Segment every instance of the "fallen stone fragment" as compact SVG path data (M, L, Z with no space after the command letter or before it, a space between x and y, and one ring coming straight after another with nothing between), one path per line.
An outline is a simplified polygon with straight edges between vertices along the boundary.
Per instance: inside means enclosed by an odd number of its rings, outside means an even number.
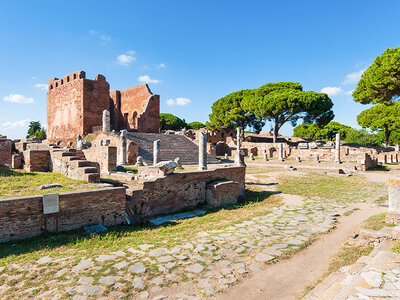
M257 260L255 261L263 262L267 262L273 260L274 258L273 256L266 254L260 253L258 254L257 254L255 258Z
M46 257L43 257L37 260L36 263L37 264L41 265L44 264L50 263L52 260L52 258L48 256L44 256Z
M201 265L196 263L197 264L194 264L186 268L187 271L193 273L201 273L204 269L205 268Z
M130 273L131 272L137 274L142 274L146 272L146 270L145 266L141 263L137 263L133 265L129 268Z

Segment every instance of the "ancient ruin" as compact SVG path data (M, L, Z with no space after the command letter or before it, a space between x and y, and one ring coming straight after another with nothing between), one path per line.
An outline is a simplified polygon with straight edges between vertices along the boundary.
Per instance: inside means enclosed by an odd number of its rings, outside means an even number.
M54 78L50 79L47 95L47 138L50 143L63 143L63 145L73 145L78 134L82 135L99 130L103 130L106 132L113 130L119 131L125 129L129 131L144 132L150 132L155 133L159 132L159 95L152 94L149 88L146 84L138 85L121 91L115 90L110 92L110 86L103 75L97 75L95 80L86 79L86 74L83 70L66 75L62 79Z

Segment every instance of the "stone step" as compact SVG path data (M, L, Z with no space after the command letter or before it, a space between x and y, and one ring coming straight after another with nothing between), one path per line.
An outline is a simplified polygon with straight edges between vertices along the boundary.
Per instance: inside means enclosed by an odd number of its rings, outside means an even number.
M76 160L73 162L75 167L93 167L93 163L89 161L85 160Z
M85 174L93 173L97 173L98 171L96 167L80 167L79 170Z
M182 135L171 135L151 133L134 133L130 132L127 137L139 147L139 154L147 164L152 163L153 159L153 142L156 140L160 140L160 161L175 160L178 156L183 164L197 164L199 155L198 146L193 141ZM209 154L207 156L207 162L211 164L221 162Z
M77 156L69 156L71 157L67 157L69 161L74 161L81 160L81 158Z
M87 182L100 182L100 174L98 173L86 173L88 174L84 174L84 177Z
M74 156L74 153L70 152L63 152L62 151L61 156L64 157Z

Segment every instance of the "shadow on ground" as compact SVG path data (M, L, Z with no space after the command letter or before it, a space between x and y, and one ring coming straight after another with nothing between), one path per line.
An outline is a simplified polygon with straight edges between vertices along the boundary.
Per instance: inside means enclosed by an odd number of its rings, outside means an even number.
M0 243L0 259L1 259L14 255L21 255L46 249L50 250L60 247L79 243L83 240L89 240L93 238L93 234L86 233L83 229L79 229L66 232L57 233L49 232L45 232L39 236L26 239ZM277 193L274 191L256 191L246 190L246 196L241 198L236 204L215 208L209 208L203 205L180 211L174 212L174 214L186 211L189 211L201 208L206 211L205 215L198 217L200 218L217 212L221 210L236 210L255 203L268 200L268 198ZM99 238L110 238L114 240L126 236L133 238L135 233L138 233L144 230L151 230L162 227L167 227L179 225L179 222L170 222L157 226L147 223L139 224L110 226L106 232L98 233L94 234Z

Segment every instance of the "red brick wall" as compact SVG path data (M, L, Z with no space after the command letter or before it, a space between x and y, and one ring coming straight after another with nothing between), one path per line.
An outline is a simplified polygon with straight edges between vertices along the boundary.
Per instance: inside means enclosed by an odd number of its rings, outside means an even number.
M159 95L153 95L147 85L148 84L142 84L120 91L111 91L109 96L113 99L114 107L113 119L114 129L118 130L124 128L131 130L136 130L140 132L152 132L159 133Z
M125 208L126 196L124 187L117 187L83 192L61 193L59 199L60 211L58 214L58 225L59 231L64 231L79 228L87 225L94 224L117 225L125 222ZM8 199L0 199L0 242L9 240L25 238L39 235L45 230L45 216L43 213L42 196L32 196ZM51 231L55 231L55 216L47 216L47 230Z
M27 150L23 152L24 160L25 164L24 165L24 170L28 172L38 171L39 172L46 172L50 170L49 164L50 162L50 152L47 150Z
M137 218L152 216L163 213L168 213L180 210L185 208L192 207L205 202L206 184L219 179L225 179L238 182L240 186L240 196L244 195L245 187L245 167L229 167L197 172L175 173L150 181L143 182L143 189L134 190L131 194L131 200L128 194L127 212L133 222Z
M101 146L95 145L88 149L82 150L85 155L86 159L90 161L99 163L100 171L103 174L108 172L115 171L117 164L117 147L111 146Z
M47 139L51 142L55 142L59 141L66 142L75 141L77 134L84 134L90 131L93 126L102 126L102 113L105 109L109 110L110 103L109 100L109 85L106 81L105 77L101 75L97 75L96 80L85 79L85 72L79 71L68 75L61 79L52 78L49 82L49 89L47 93Z
M4 139L0 139L0 164L11 164L12 148L12 144L11 140Z

